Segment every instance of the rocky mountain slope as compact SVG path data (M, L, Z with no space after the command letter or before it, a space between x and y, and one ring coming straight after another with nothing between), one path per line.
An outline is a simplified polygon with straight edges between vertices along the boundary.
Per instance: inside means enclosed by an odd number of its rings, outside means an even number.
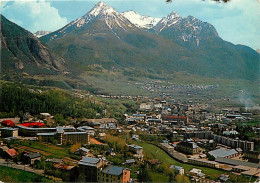
M177 13L174 12L163 18L155 27L151 28L156 34L171 40L188 49L194 53L199 57L205 59L208 66L212 68L213 76L224 76L230 78L234 77L235 78L259 79L259 66L260 58L259 54L252 49L246 46L240 45L235 45L221 39L213 25L195 18L196 17L189 16L185 18L180 17Z
M0 15L1 23L1 30L0 34L1 42L1 70L2 75L13 73L25 72L29 74L52 74L64 72L66 71L65 65L65 61L62 57L58 56L51 51L47 46L39 40L31 33L17 25L6 19L4 16Z

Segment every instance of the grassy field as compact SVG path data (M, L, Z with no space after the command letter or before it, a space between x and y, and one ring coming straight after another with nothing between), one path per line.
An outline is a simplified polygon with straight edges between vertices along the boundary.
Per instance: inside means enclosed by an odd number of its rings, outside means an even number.
M151 177L153 182L168 182L169 178L170 177L163 175L165 174L161 174L156 172L150 172Z
M98 91L102 93L118 95L145 95L150 97L151 93L139 88L133 83L137 82L144 81L144 78L135 78L133 82L132 77L127 77L122 75L122 73L118 72L96 72L92 71L83 74L80 76L82 80L84 80L94 87L97 88Z
M219 87L212 91L204 91L200 94L193 97L198 98L218 97L217 98L225 96L233 100L232 106L235 102L239 104L240 94L240 90L243 90L247 97L255 103L260 103L259 87L258 86L259 84L256 80L255 82L251 81L238 79L234 79L208 78L202 77L197 75L193 75L181 72L165 75L161 74L156 77L160 77L160 81L164 82L163 85L167 85L167 81L174 84L194 84L201 85L199 84L212 85L219 85ZM137 95L154 96L155 94L143 89L138 85L134 84L137 83L154 82L159 81L158 79L150 78L146 76L138 76L126 76L121 72L111 72L105 71L101 72L93 71L89 71L91 72L86 72L80 75L81 79L89 84L93 87L98 89L99 92L107 93L117 95ZM170 91L178 98L187 98L187 96L179 93L174 90ZM216 101L220 104L218 105L229 104L225 101L221 101ZM161 89L162 92L169 92L165 89Z
M21 170L10 168L11 167L0 166L0 181L5 182L50 182L50 180L42 176L32 173Z
M149 144L145 142L134 142L137 144L143 147L145 155L151 158L155 158L160 160L161 162L166 163L171 165L175 165L182 166L185 170L185 172L189 172L192 168L198 168L202 170L202 172L206 174L210 179L217 180L220 175L223 174L229 174L231 178L231 180L236 180L236 176L234 174L224 171L210 168L204 167L200 167L198 166L181 163L170 157L169 155L159 148L153 145ZM152 174L153 179L157 179L159 180L163 178L156 174ZM248 181L245 177L239 176L237 177L240 178L244 182ZM168 180L166 176L164 179L167 179L166 182Z
M20 150L21 152L27 150L25 151L34 152L38 152L40 153L47 158L58 158L63 159L64 162L71 165L75 165L77 164L77 160L72 157L75 155L71 155L69 152L69 147L62 147L54 145L47 143L40 142L36 141L14 141L11 146L18 150L18 151Z
M42 154L48 157L53 158L62 158L70 155L68 149L49 144L36 141L15 141L13 145L12 146L19 149L20 148L25 149L30 151L39 150L40 150Z

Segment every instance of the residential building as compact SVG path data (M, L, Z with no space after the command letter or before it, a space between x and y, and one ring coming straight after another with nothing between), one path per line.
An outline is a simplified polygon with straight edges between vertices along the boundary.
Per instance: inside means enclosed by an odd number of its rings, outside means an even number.
M229 175L221 174L221 175L218 179L222 182L227 182L229 179Z
M1 121L1 125L3 126L10 127L15 127L15 123L11 120L6 119L6 120Z
M117 120L113 118L103 118L99 119L83 119L83 122L82 120L81 125L85 125L95 128L100 128L100 126L107 126L108 122L110 124L114 124L116 127Z
M74 154L84 156L89 156L90 154L90 150L83 147L82 147L78 149L77 149Z
M183 141L177 144L175 149L186 154L198 154L199 152L199 148L196 144L196 143L191 141L185 140L187 141Z
M94 128L87 126L80 126L82 127L78 127L77 130L83 132L87 132L87 134L91 135L89 136L94 136L95 134Z
M223 131L223 135L229 136L232 135L237 135L239 133L235 130L230 130L232 131Z
M256 151L245 151L244 154L244 158L245 158L252 162L259 163L260 161L260 152Z
M52 118L50 117L52 116L48 113L40 113L40 117L44 119Z
M177 172L181 175L184 175L185 172L183 167L174 165L172 165L171 164L170 169L175 169L173 170L179 171Z
M140 106L140 110L151 110L152 108L153 107L149 104L145 103L141 103Z
M163 118L161 119L164 121L173 122L177 121L175 122L179 123L183 124L188 122L188 117L186 116L177 116L165 115L161 117Z
M29 153L23 152L21 155L21 160L24 164L28 164L33 165L37 159L39 162L41 159L41 154L37 152L38 153Z
M4 152L4 157L14 159L18 154L18 153L15 149L11 148L13 149L9 149L4 151L5 153Z
M125 183L130 181L130 170L126 168L114 166L111 165L103 169L102 171L98 172L97 182L118 182Z
M190 132L184 133L184 139L193 138L206 139L210 140L211 139L215 141L216 143L220 143L221 144L226 145L233 148L240 148L244 151L254 151L254 142L246 141L237 139L233 139L228 137L217 135L210 131L197 131L193 132Z
M196 174L197 176L202 178L203 177L206 175L203 173L202 174L202 170L194 168L191 170L190 169L190 173Z
M129 151L130 151L141 157L143 156L143 148L140 146L133 144L128 146L129 147Z
M101 158L95 158L87 157L83 157L78 163L79 167L79 171L80 175L79 176L81 180L78 181L89 182L96 182L99 180L97 179L98 175L99 169L103 167L105 163L104 162Z
M125 162L125 164L131 164L135 163L135 160L133 159L127 159Z

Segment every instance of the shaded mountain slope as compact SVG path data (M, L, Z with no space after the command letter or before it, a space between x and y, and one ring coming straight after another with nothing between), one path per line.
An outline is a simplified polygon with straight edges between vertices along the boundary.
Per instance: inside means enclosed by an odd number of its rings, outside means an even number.
M40 73L53 74L67 71L66 70L65 65L65 60L52 52L49 48L30 32L13 23L4 17L5 16L0 15L1 25L1 30L0 34L1 42L1 68L2 74L9 73L25 72L31 74L42 74Z

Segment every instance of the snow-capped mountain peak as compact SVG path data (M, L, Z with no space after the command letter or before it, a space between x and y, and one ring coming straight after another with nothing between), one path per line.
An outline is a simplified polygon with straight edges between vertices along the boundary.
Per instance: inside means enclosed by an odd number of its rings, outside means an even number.
M96 21L96 20L106 24L111 31L118 37L114 29L120 29L126 31L128 31L128 29L132 29L136 27L126 18L110 6L102 2L97 3L92 9L83 16L72 22L68 24L64 27L55 32L51 38L50 37L51 40L56 39L76 29L80 29L82 28L91 22Z
M142 28L150 29L151 28L155 26L160 20L160 18L154 18L149 16L145 16L141 15L134 11L129 11L121 13L124 17L125 17L132 23L136 26Z
M177 23L181 21L182 19L182 17L175 12L171 12L171 13L167 15L168 16L162 18L158 23L155 28L156 31L159 32L160 32L165 28L172 26L172 25Z
M166 24L164 25L168 27L176 23L183 18L180 17L182 16L180 16L175 12L173 12L171 13L165 17L160 21L161 23Z
M105 15L113 13L117 13L113 8L106 4L102 2L100 2L94 6L90 11L90 12L87 13L87 15L90 15L95 17L99 15Z
M169 20L181 18L180 15L179 16L176 12L172 12L168 15L167 16L168 21Z

